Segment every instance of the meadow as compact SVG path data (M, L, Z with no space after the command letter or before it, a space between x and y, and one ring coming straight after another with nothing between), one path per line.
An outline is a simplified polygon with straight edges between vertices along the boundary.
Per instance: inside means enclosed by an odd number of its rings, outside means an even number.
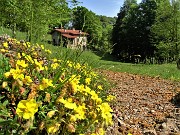
M54 52L49 56L52 58L59 58L70 59L74 61L81 61L81 63L87 63L93 68L99 69L103 69L110 70L118 72L125 72L134 74L147 75L147 76L160 77L166 79L168 79L178 81L180 80L180 70L178 70L175 61L174 63L166 64L140 64L124 63L120 62L111 56L111 55L98 52L88 51L81 52L77 50L76 51L57 46L54 46L45 42L41 43L47 48ZM12 31L9 29L2 27L0 29L0 35L5 34L12 35ZM16 35L18 40L22 39L26 39L26 33L21 32L17 31ZM51 36L47 34L46 38L47 40L51 40Z
M46 47L54 52L51 57L54 57L61 58L65 56L68 56L64 54L69 54L68 57L72 59L76 57L76 61L86 62L87 63L92 67L96 69L100 69L111 70L117 72L125 72L135 74L145 75L154 77L158 77L171 80L178 81L180 80L180 70L178 70L175 61L174 63L166 64L140 64L124 63L120 62L114 58L113 57L113 56L108 54L98 53L91 51L87 51L81 52L77 50L72 50L64 48L58 46L54 46L47 44L45 44Z
M108 54L104 54L99 52L74 50L61 47L62 46L54 46L45 42L43 43L39 43L21 42L15 39L9 38L0 39L0 81L1 85L0 90L0 126L0 133L7 134L60 134L69 135L75 133L81 135L104 135L108 126L113 124L112 117L112 113L113 111L109 103L113 102L114 95L107 95L110 85L109 83L105 78L98 74L97 69L101 69L110 70L116 72L123 72L158 77L169 79L176 81L180 80L180 73L175 64L168 64L156 65L124 63L120 62ZM23 33L19 33L19 38L24 40ZM4 32L7 32L7 28Z

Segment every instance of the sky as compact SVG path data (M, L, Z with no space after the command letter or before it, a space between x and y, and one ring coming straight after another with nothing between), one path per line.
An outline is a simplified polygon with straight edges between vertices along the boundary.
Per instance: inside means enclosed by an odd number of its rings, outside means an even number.
M110 17L118 16L117 15L117 14L119 11L121 6L123 5L124 1L125 0L78 0L83 3L80 4L80 6L83 6L90 10L98 15L104 15ZM141 0L137 0L138 3L142 1Z

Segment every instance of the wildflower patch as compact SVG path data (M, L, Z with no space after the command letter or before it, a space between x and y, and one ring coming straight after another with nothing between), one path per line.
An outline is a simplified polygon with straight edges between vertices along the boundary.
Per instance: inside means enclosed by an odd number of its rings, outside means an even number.
M112 110L108 102L110 102L114 97L102 94L105 89L100 77L86 64L82 64L68 60L52 59L48 58L48 56L52 51L45 49L43 45L36 44L32 44L28 42L20 42L15 39L9 38L0 41L0 58L4 59L6 66L0 65L2 67L0 79L0 109L4 109L0 113L0 133L5 134L10 134L14 133L19 134L68 134L68 135L76 133L77 134L92 135L103 135L107 126L112 125Z

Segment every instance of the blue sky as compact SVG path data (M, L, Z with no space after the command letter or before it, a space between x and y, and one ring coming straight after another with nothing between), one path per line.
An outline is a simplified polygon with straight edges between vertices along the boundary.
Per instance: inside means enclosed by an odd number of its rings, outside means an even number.
M117 16L117 14L119 11L121 6L123 5L124 1L125 0L80 0L78 1L83 2L83 3L79 5L83 6L99 15L105 15L111 17ZM141 0L137 0L137 2L141 2Z

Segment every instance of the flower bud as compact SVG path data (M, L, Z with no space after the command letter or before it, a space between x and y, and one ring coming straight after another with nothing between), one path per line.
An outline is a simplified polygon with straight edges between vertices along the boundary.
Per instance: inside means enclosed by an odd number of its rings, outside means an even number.
M75 132L75 128L73 124L68 124L67 127L68 131L72 133Z
M3 82L2 84L2 88L4 88L9 84L7 82Z
M42 121L39 125L39 130L43 130L45 126L45 123L43 122Z
M55 113L54 109L53 111L49 111L47 114L47 115L50 119Z

